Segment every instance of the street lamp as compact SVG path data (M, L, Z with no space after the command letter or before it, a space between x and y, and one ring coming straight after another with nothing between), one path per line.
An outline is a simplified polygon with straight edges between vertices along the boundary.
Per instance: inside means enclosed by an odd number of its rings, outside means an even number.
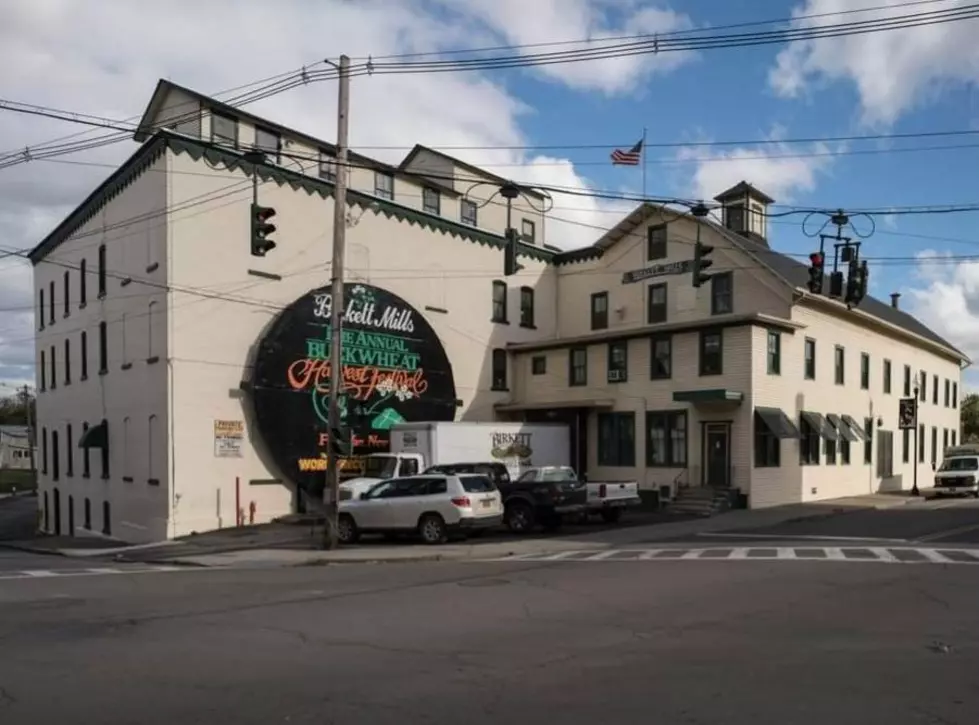
M920 389L917 383L913 386L914 406L914 428L913 471L913 484L910 492L912 496L919 496L920 494L917 481L919 457L918 451L919 443L918 407L919 393Z

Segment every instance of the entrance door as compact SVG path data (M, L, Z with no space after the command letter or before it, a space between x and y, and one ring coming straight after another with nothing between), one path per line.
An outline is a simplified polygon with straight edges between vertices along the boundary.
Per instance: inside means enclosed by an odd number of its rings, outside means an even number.
M726 423L706 423L704 436L705 484L714 488L726 488L730 486L730 425Z

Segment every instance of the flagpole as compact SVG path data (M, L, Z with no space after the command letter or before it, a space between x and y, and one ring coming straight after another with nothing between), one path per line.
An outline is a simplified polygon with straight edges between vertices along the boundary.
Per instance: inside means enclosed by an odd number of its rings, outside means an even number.
M646 142L647 130L644 125L643 129L641 155L642 177L642 197L644 201L646 198Z

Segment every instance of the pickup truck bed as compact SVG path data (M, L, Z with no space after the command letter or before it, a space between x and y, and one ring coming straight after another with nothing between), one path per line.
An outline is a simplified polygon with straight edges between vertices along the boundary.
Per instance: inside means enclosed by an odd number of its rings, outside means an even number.
M613 522L619 519L623 510L641 505L637 482L626 482L592 482L587 484L587 509L589 514L598 514L608 522Z

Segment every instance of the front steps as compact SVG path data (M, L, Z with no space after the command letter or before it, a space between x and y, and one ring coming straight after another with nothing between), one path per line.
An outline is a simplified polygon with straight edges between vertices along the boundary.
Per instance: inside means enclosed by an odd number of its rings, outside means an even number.
M730 490L688 486L678 489L675 497L669 504L667 510L672 513L708 517L734 508L734 501L737 495L737 490Z

